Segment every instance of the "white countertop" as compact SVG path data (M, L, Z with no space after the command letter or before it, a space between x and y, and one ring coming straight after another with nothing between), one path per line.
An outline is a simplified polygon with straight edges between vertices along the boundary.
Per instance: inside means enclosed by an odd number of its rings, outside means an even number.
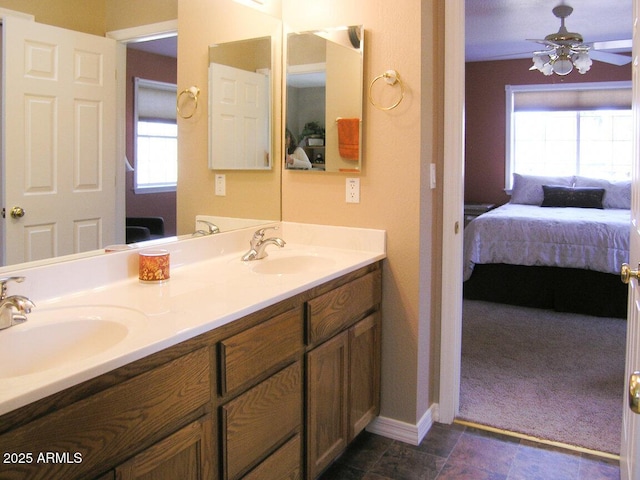
M254 228L176 242L165 246L171 254L171 279L163 284L142 284L137 277L137 251L122 252L10 272L28 278L21 284L9 284L9 295L22 294L32 299L36 304L32 318L25 323L6 330L23 329L28 340L28 329L38 327L40 315L51 309L95 305L125 307L144 314L124 340L109 349L78 362L71 362L35 373L12 377L4 375L0 364L0 415L221 326L352 271L385 258L385 231L289 223L281 223L277 232L269 231L266 236L279 236L287 242L285 248L267 247L270 256L263 260L243 262L239 259L247 250ZM272 274L257 273L253 270L261 262L271 262L283 257L316 256L319 260L307 271L298 273ZM38 345L26 343L24 349L38 350ZM19 353L13 361L20 363Z

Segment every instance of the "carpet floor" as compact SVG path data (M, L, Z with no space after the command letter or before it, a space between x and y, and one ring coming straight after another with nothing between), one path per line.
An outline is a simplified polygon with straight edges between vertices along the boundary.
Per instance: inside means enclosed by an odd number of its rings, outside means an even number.
M478 301L464 300L463 321L460 408L459 418L497 428L613 454L619 454L621 429L626 327L626 320L596 317Z

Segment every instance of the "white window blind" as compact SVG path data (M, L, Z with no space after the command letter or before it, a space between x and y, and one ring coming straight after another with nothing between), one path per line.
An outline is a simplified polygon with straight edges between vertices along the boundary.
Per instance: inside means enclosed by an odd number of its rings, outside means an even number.
M506 134L505 189L510 192L513 173L540 175L581 175L613 179L629 178L631 166L632 131L631 102L631 82L595 82L591 83L506 86Z
M172 84L136 78L134 85L134 140L135 156L134 191L139 194L175 191L177 182L177 143L176 102L177 86Z

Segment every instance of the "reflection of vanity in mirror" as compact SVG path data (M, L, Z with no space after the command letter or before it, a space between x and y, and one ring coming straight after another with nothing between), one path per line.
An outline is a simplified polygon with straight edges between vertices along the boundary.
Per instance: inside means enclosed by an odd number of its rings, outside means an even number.
M214 170L249 170L271 169L271 150L272 115L271 105L272 77L271 36L212 45L209 49L209 167Z
M360 172L362 164L362 130L364 29L360 25L303 32L292 32L287 35L286 64L286 127L292 134L297 144L309 158L313 170L333 172Z
M122 199L124 192L124 186L121 190L117 190L119 196L117 201L104 202L105 204L112 205L119 202L120 206L116 206L110 211L115 212L115 223L119 223L122 219L122 239L119 234L106 240L100 241L83 246L79 251L84 252L69 255L69 252L59 253L54 252L46 258L36 259L35 264L47 263L60 261L52 257L57 257L61 259L69 259L104 253L104 247L116 243L125 243L124 236L124 208ZM272 167L265 164L271 164L272 160L275 156L272 149L274 144L274 138L279 142L279 130L274 132L272 125L274 121L274 115L271 97L274 95L273 76L271 71L267 76L263 75L263 78L268 78L268 85L263 103L266 113L264 117L265 124L261 130L265 132L262 138L266 139L266 146L262 154L263 165L263 169ZM232 229L241 228L248 226L259 225L272 221L280 220L277 212L268 214L264 219L255 219L249 214L243 216L244 212L237 213L231 212L235 214L230 217L224 216L217 217L213 216L203 215L202 218L214 218L221 231L227 231ZM277 68L279 73L281 69L281 56L273 57L272 51L271 39L267 36L266 38L256 39L257 51L256 57L262 57L254 59L254 63L261 66L255 68L264 68L267 70ZM188 214L192 219L188 221L192 226L182 230L184 234L180 237L170 236L160 240L164 242L169 241L174 241L178 238L190 238L193 232L199 230L203 230L203 224L196 222L200 217L196 211L194 215ZM111 152L102 156L105 161L105 165L110 164L109 169L118 171L124 166L124 162L114 162L113 160L116 156L121 157ZM14 268L19 267L21 262L26 260L9 260L4 262L0 258L0 271L9 272ZM27 207L27 217L32 217L35 209ZM6 223L10 222L18 223L20 219L10 219L7 213ZM234 52L230 50L227 53L227 57L232 56ZM275 198L273 203L279 206L279 199ZM115 149L115 140L108 143ZM113 226L114 221L112 218L108 223ZM280 29L277 39L281 39L281 31ZM157 244L159 241L152 241L151 244ZM119 39L123 44L128 41ZM279 99L279 88L276 93ZM146 244L142 243L136 246L143 246ZM243 43L241 42L229 42L229 44L234 43ZM147 31L144 28L146 35L149 35ZM121 175L124 175L124 168L123 169ZM279 183L279 178L275 183ZM14 204L10 200L8 203ZM68 177L71 175L62 175ZM202 64L206 68L205 63Z

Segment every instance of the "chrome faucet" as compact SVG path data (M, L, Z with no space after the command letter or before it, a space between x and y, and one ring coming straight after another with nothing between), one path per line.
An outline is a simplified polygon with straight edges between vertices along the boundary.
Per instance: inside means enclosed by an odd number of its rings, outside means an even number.
M25 322L27 318L26 314L30 313L35 306L33 302L24 296L20 295L7 296L7 283L13 281L20 283L24 281L25 277L20 276L16 277L10 277L0 278L0 329L5 329L17 324Z
M197 220L196 225L199 223L205 224L207 226L207 230L205 230L199 229L194 232L192 236L202 236L214 234L219 233L220 231L219 227L213 223L205 220Z
M242 261L249 261L263 259L268 255L266 251L266 246L271 244L276 245L281 248L285 246L286 242L280 238L276 237L271 237L264 240L265 231L270 229L277 230L279 227L268 227L257 230L254 234L250 242L250 250L242 257Z

